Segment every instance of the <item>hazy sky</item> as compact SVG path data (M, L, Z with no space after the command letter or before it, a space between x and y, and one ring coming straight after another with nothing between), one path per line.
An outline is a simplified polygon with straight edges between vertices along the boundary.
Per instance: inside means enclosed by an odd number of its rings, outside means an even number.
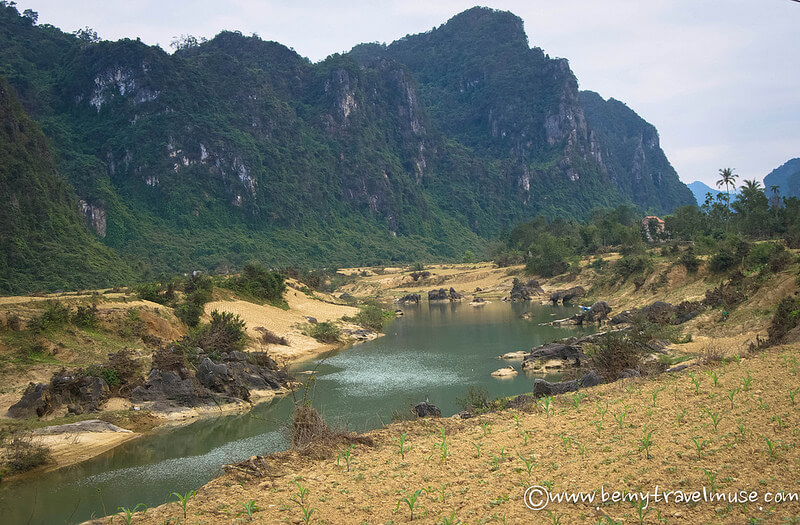
M713 187L719 168L734 167L741 179L760 178L789 159L800 156L800 57L797 44L800 31L800 3L785 0L509 0L477 3L513 12L522 18L531 44L542 48L552 56L568 58L581 87L624 102L658 128L665 152L685 183L700 179ZM39 23L50 23L68 32L89 25L104 39L137 38L168 50L173 37L186 33L210 38L223 29L236 30L285 44L315 62L362 42L390 42L404 35L427 31L476 3L458 0L353 0L338 2L318 0L167 0L16 0L19 10L30 8L39 12Z

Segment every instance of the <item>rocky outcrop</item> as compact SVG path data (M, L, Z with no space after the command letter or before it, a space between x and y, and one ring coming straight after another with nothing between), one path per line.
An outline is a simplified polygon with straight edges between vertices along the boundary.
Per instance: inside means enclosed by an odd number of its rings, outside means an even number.
M582 325L585 323L599 323L607 319L609 314L613 309L604 301L597 301L587 310L574 315L570 320L577 325Z
M638 316L652 323L664 325L676 325L684 323L700 314L704 308L703 303L696 301L684 301L677 305L673 305L662 301L658 301L639 309L629 310L624 311L614 316L610 321L611 325L616 325L624 323L632 323Z
M462 295L455 291L455 289L451 287L449 291L443 288L436 290L432 290L428 292L428 298L429 302L441 302L445 301L454 302L458 302L462 300Z
M413 410L417 417L421 418L428 417L441 417L441 410L434 405L427 402L421 402L414 406Z
M551 396L576 391L580 389L600 385L603 381L603 377L597 374L592 370L578 380L573 380L561 382L553 383L540 379L535 379L533 387L533 396L538 397Z
M564 304L568 303L574 299L579 297L583 297L586 293L583 287L578 286L565 290L560 290L553 292L550 296L549 300L555 305L560 302Z
M8 417L19 418L42 417L52 413L67 405L69 413L78 414L97 411L100 407L109 397L109 387L102 378L84 375L79 371L68 373L63 370L54 375L49 383L30 383L20 400L9 408Z
M514 278L511 291L509 297L511 301L526 301L531 300L533 296L543 295L544 291L540 286L538 281L534 279L530 279L527 283L523 283L516 278Z
M411 293L413 294L408 294L400 298L396 302L399 304L419 304L421 300L420 294L415 293Z
M490 374L494 377L499 377L503 378L516 376L519 373L512 366L508 366L497 370Z
M261 352L247 353L234 351L229 353L222 353L218 361L212 360L210 356L202 354L198 355L199 364L194 374L186 367L176 367L167 370L151 369L145 385L135 388L130 398L135 402L152 402L170 405L189 406L205 405L213 399L250 401L252 391L278 390L284 386L290 378L286 373L280 370L276 362Z
M521 366L524 371L544 372L550 370L557 370L567 368L579 367L586 360L586 356L580 346L576 345L553 342L533 349L530 353L525 356Z

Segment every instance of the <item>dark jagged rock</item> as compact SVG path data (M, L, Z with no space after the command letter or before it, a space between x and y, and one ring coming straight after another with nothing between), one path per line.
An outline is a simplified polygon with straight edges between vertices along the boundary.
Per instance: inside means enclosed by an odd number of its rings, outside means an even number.
M533 349L530 353L526 355L521 365L523 370L548 369L557 369L569 367L578 367L587 359L580 346L554 342Z
M413 409L418 418L429 417L441 417L441 410L434 405L427 402L421 402L414 406Z
M177 371L171 370L151 369L145 384L134 389L131 395L131 400L138 403L143 402L172 402L178 405L191 407L206 403L211 394L205 389L198 379L184 367Z
M590 310L586 312L584 320L586 322L599 322L604 320L608 318L608 316L612 310L610 306L604 301L597 301L591 306Z
M432 290L428 292L428 302L445 301L449 301L449 297L447 291L443 288L436 290Z
M635 369L628 368L623 370L622 371L620 377L623 378L637 378L641 377L641 372Z
M704 308L704 304L697 301L683 301L677 306L661 301L657 301L640 309L628 310L622 312L611 319L610 323L614 325L624 323L632 323L637 316L641 316L650 322L663 325L675 325L684 323L700 314Z
M249 402L250 396L249 389L236 380L229 366L222 364L213 363L210 358L206 357L201 362L196 371L196 376L201 385L213 392L244 400Z
M97 411L100 407L109 397L109 387L102 378L84 375L80 373L68 374L63 370L53 376L49 384L43 383L36 384L30 383L19 402L11 406L7 412L10 417L18 418L41 417L52 413L65 405L69 408L70 413L77 414Z
M355 297L354 297L350 294L346 292L343 292L339 297L339 299L346 302L350 302L355 301Z
M428 292L428 298L429 302L433 302L446 301L454 302L461 301L462 297L455 289L451 287L449 291L443 288L436 290L432 290Z
M413 293L411 294L407 294L396 301L400 304L419 304L421 300L420 294Z
M514 278L510 295L511 301L530 301L533 295L539 295L544 293L544 291L539 284L537 280L531 278L527 283L523 284L519 279Z
M578 297L585 296L586 292L582 286L578 286L565 290L559 290L552 293L549 299L554 305L558 304L560 301L563 305L567 303Z
M602 383L602 377L592 371L583 376L580 380L573 380L554 383L549 382L542 379L535 379L533 387L533 397L551 396L576 391L580 389L598 385Z

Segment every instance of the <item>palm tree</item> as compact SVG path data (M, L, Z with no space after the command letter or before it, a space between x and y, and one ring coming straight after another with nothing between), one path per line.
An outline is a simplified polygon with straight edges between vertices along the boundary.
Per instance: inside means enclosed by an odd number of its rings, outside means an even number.
M772 193L771 203L776 210L780 205L780 185L770 185L770 189Z
M728 209L728 216L726 219L726 232L727 232L730 215L730 192L729 187L732 186L735 188L735 182L739 175L734 174L732 168L725 168L719 170L720 179L716 183L717 187L725 186L727 195L726 202Z

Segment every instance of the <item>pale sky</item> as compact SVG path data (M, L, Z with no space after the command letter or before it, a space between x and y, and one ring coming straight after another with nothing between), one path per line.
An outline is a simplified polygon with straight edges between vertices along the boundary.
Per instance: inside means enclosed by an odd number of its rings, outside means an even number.
M170 51L171 39L182 34L211 38L224 28L282 43L315 62L333 53L346 51L361 42L390 42L408 34L423 33L476 4L510 11L523 18L531 46L539 46L552 56L568 58L581 87L624 102L659 130L662 147L684 182L700 180L713 187L719 168L733 167L742 179L760 178L789 159L800 156L800 58L797 44L800 31L800 3L787 0L517 0L473 2L457 0L351 0L346 2L287 0L16 0L19 11L29 8L39 12L39 23L49 23L69 32L89 25L104 39L137 38Z

